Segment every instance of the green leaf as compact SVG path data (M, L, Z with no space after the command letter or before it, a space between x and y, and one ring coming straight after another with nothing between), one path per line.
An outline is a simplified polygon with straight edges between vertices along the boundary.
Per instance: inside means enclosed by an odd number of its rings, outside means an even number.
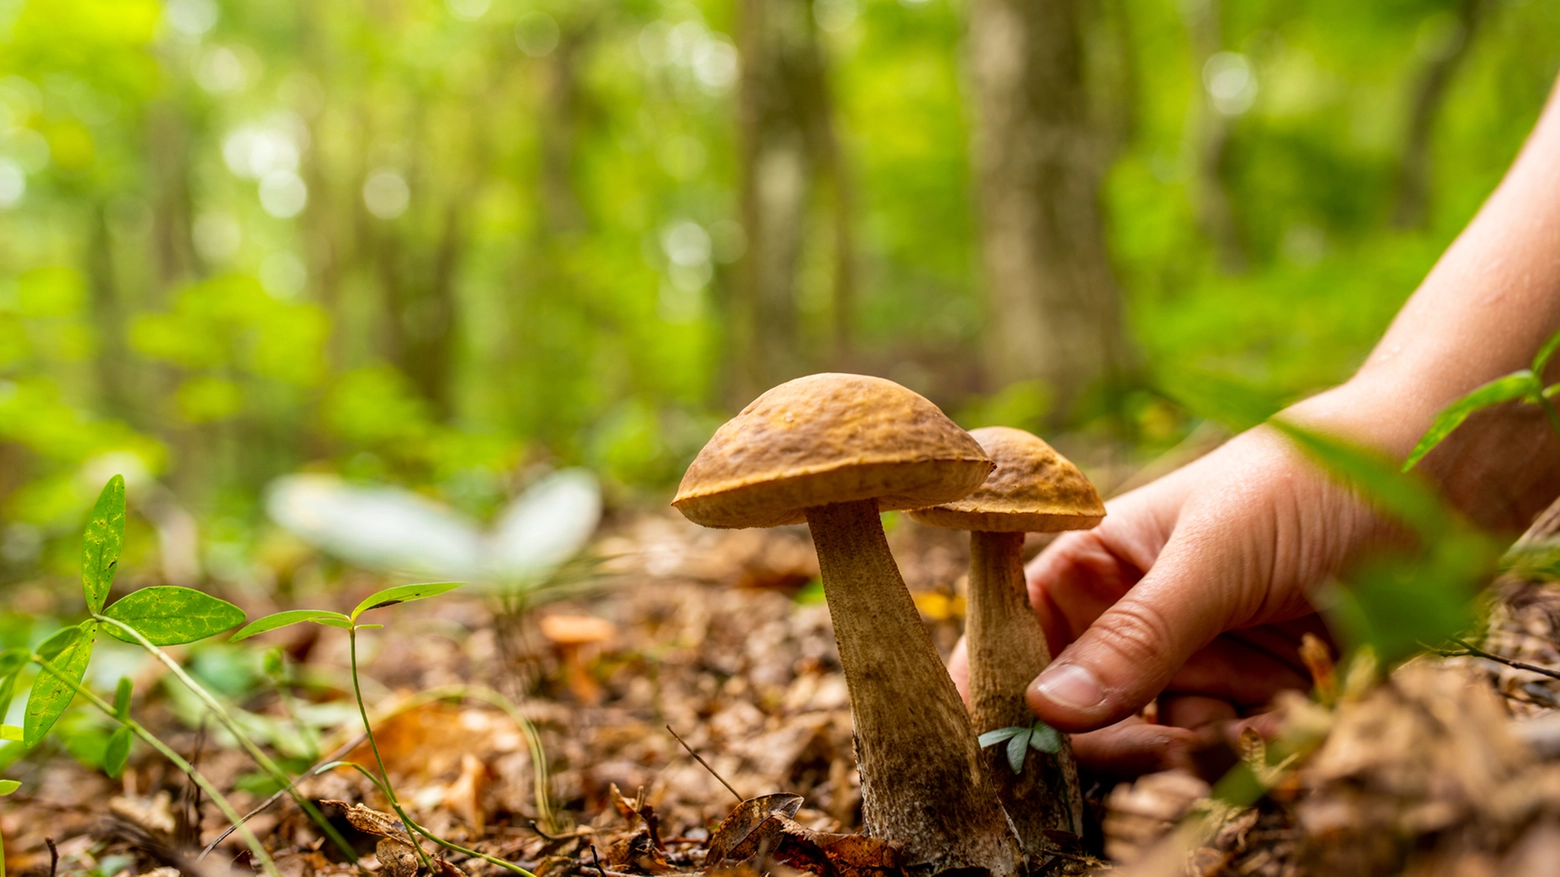
M0 741L15 742L20 742L23 738L23 733L21 728L13 725L0 725Z
M367 611L436 596L460 587L465 583L457 582L440 582L438 583L422 583L399 586L383 590L372 595L361 602L350 615L350 620L354 623L361 614Z
M126 726L121 726L114 731L106 746L103 763L103 768L106 774L112 779L118 779L126 766L130 752L132 740L132 733L130 728Z
M1273 394L1228 376L1194 369L1176 369L1162 377L1158 382L1160 391L1197 416L1223 423L1238 432L1259 425L1282 409L1281 401Z
M0 781L0 796L10 795L20 788L21 782L14 780L5 779Z
M15 688L20 671L30 661L31 653L26 649L19 648L0 652L0 719L7 714L14 696Z
M1531 371L1541 379L1548 362L1557 348L1560 348L1560 331L1556 331L1545 343L1536 354L1532 364Z
M133 690L132 680L128 677L121 677L117 685L113 707L115 716L120 719L128 718Z
M230 638L229 642L237 642L267 632L287 627L295 624L309 622L325 624L331 621L341 622L341 626L350 626L351 621L346 615L326 610L298 609L280 612L260 618L243 627Z
M1016 726L1001 728L986 732L979 736L978 741L981 748L986 748L1006 740L1021 732L1029 730L1023 727Z
M79 686L90 661L97 625L95 621L88 621L79 626L61 630L39 646L37 655L43 667L34 681L25 712L23 743L28 749L37 746L74 699L75 689L64 680L69 679Z
M1338 439L1291 424L1281 419L1273 419L1271 425L1286 435L1339 480L1355 488L1378 509L1410 526L1421 537L1432 539L1455 528L1456 519L1433 488L1418 479L1404 474L1389 460L1376 452L1356 447Z
M1537 397L1544 389L1533 371L1523 370L1490 381L1450 404L1440 412L1430 428L1420 439L1403 465L1402 470L1406 472L1442 441L1474 412L1498 404L1528 397Z
M1043 722L1037 720L1032 730L1030 738L1030 746L1036 750L1051 754L1059 752L1062 746L1062 738L1056 730Z
M1015 774L1021 773L1028 750L1031 733L1031 729L1025 728L1010 738L1006 751L1008 762Z
M102 613L106 617L119 621L136 630L155 646L178 645L197 641L242 624L245 619L244 612L232 604L193 589L171 586L158 586L135 591L115 603ZM119 640L135 643L135 639L125 632L113 626L105 626L105 631Z
M83 537L82 571L84 593L88 610L95 614L101 612L114 579L123 544L125 523L125 484L122 476L116 474L106 484L92 509L91 516Z
M26 648L13 648L0 653L0 677L11 676L17 673L30 662L31 654Z
M1350 574L1345 586L1324 594L1325 613L1330 625L1350 647L1369 646L1384 663L1390 664L1421 652L1426 645L1435 645L1469 630L1474 625L1474 598L1498 553L1488 539L1477 533L1453 534L1435 544L1429 556L1383 557L1364 563Z

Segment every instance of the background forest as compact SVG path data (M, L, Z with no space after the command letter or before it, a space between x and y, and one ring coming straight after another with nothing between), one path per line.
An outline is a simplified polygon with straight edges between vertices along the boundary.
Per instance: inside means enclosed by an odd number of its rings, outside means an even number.
M263 491L276 476L307 469L403 485L484 519L548 468L582 465L599 473L614 503L660 502L712 428L764 387L827 368L883 374L928 395L968 427L998 422L1042 430L1089 469L1136 465L1183 440L1197 424L1166 392L1187 369L1227 373L1288 398L1344 378L1510 163L1560 69L1560 5L1550 0L1256 0L699 0L0 0L0 583L74 570L82 515L110 473L126 472L140 516L198 546L187 574L237 579L266 544ZM132 537L130 560L158 544Z

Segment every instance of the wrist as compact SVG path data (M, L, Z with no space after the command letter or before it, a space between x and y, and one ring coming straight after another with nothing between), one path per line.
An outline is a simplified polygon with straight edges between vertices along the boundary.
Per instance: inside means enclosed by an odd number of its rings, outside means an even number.
M1432 482L1451 503L1481 527L1518 533L1560 493L1560 442L1545 411L1536 404L1508 403L1474 413L1416 466L1414 471ZM1281 415L1295 423L1376 450L1395 462L1403 461L1442 410L1464 392L1451 395L1378 369L1364 370L1348 382L1290 407Z

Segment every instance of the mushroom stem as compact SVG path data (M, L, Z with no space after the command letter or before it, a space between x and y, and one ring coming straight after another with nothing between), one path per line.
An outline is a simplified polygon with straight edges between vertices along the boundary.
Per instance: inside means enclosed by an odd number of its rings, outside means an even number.
M1005 727L1030 726L1036 719L1024 700L1027 686L1051 661L1043 629L1030 605L1022 566L1023 533L972 532L966 627L970 673L970 705L975 729L981 733ZM1056 829L1082 835L1082 805L1075 764L1065 736L1059 753L1053 754L1033 750L1028 753L1021 773L1014 774L1002 745L985 748L982 763L1014 825L1027 855L1033 856L1052 846L1043 832Z
M981 768L979 748L968 715L905 586L883 532L875 499L808 508L806 514L820 562L821 574L850 695L867 835L903 842L907 861L918 871L932 874L969 869L1000 877L1015 874L1018 850L992 787Z

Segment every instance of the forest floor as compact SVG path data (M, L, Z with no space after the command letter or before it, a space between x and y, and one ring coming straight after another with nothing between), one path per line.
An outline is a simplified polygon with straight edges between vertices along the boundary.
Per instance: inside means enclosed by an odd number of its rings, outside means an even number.
M393 788L409 813L434 833L549 877L617 877L721 870L731 874L896 877L893 849L838 840L859 827L860 803L847 696L806 528L721 532L696 529L669 513L615 519L594 547L600 564L571 590L516 611L457 593L385 612L386 630L365 635L364 691ZM1280 701L1288 730L1272 745L1245 738L1234 748L1245 773L1214 788L1188 773L1158 774L1121 784L1087 779L1094 832L1038 865L1042 873L1253 875L1336 874L1537 874L1560 860L1560 759L1560 728L1547 715L1560 701L1560 686L1540 668L1560 668L1560 594L1546 583L1509 579L1498 582L1485 649L1504 658L1419 659L1380 682L1363 669L1318 664L1319 692ZM156 753L138 746L120 780L111 780L51 743L10 768L23 788L0 804L8 871L18 875L223 873L248 855L236 834L202 862L195 855L228 828L227 821ZM316 725L318 762L338 758L374 769L352 702L345 633L302 624L239 646L184 653L194 667L222 665L204 654L252 654L280 645L296 670L290 697L262 684L235 688L234 699L259 729ZM248 811L270 797L248 757L216 727L192 717L159 664L135 665L135 714ZM300 783L363 854L359 866L388 877L411 877L418 868L382 795L359 773L339 767ZM946 654L960 633L966 549L962 535L899 523L888 536L938 646ZM286 877L350 873L354 870L289 799L281 797L249 821ZM432 864L441 876L503 874L495 865L457 853ZM335 597L344 610L384 582L358 574L342 580ZM236 597L252 617L290 606ZM524 723L492 705L494 692L517 704Z

